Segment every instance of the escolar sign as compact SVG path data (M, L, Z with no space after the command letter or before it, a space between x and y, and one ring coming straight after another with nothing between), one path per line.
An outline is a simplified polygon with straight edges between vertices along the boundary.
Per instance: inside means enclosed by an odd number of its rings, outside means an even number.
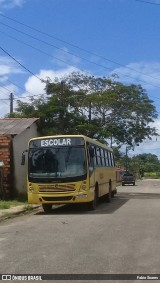
M48 137L40 139L35 139L30 141L29 146L31 148L49 147L72 146L79 146L84 145L84 139L80 137L49 137L47 138Z
M58 139L47 139L41 140L41 147L56 146L62 146L71 145L71 139L69 138L60 138Z

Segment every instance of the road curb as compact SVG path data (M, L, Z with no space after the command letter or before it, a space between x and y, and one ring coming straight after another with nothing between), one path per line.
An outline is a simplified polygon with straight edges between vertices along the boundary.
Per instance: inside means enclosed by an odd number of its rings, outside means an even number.
M2 221L9 218L14 217L22 213L34 211L32 210L36 209L40 207L40 205L21 205L19 206L12 207L8 209L1 209L0 212L0 221Z

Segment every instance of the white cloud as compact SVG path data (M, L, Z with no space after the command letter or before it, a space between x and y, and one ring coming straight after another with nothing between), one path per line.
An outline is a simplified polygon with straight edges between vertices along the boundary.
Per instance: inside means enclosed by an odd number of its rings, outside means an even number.
M16 95L16 100L14 100L14 110L17 106L17 102L16 102L18 98L24 102L29 102L29 98L32 96L36 97L37 94L37 96L41 94L45 95L45 88L46 84L41 82L37 77L42 78L45 82L48 79L52 81L56 78L61 79L68 74L73 72L75 71L79 71L80 73L80 70L74 67L69 67L67 68L55 71L51 70L40 70L39 74L35 74L38 77L32 76L30 76L26 82L24 87L25 89L24 93L22 93L22 95L18 97ZM9 94L10 92L17 93L19 92L18 88L14 85L10 84L10 85L3 84L4 81L6 84L9 74L10 74L21 72L21 70L14 68L14 66L10 69L8 64L11 62L8 59L6 60L2 57L0 57L0 68L2 75L0 75L0 113L0 117L2 117L8 113L9 113L9 100L1 100L2 99L9 99ZM2 64L3 63L5 67L1 68Z
M16 74L23 73L25 72L21 70L13 60L7 57L1 56L0 57L0 78L1 82L3 79L4 81L3 76L7 76L11 74Z
M158 62L153 62L149 63L145 62L140 62L136 63L131 63L123 67L124 66L116 68L112 71L112 74L115 73L119 75L119 79L124 82L126 83L130 83L141 84L144 88L149 89L154 89L158 87L160 87L160 63Z
M66 65L68 65L72 66L72 64L74 65L78 65L76 64L80 63L80 58L77 57L77 56L70 54L68 49L65 47L64 47L59 50L55 51L53 57L52 62L58 66L58 67L62 67L66 68Z
M37 79L35 76L30 76L25 84L25 89L26 91L18 98L22 99L23 102L29 102L29 97L38 95L43 94L45 97L46 91L45 93L45 88L46 84ZM48 79L52 82L56 78L61 79L68 74L73 72L75 71L79 71L79 70L73 67L68 67L70 68L62 69L57 71L49 70L41 70L36 76L45 81L49 80Z
M25 0L0 0L0 8L5 9L10 9L16 7L16 6L20 7L27 1Z
M61 79L59 78L63 78L66 75L74 71L78 71L79 70L73 67L69 67L69 68L56 71L50 70L41 70L39 74L35 75L38 77L44 80L50 79L52 81L56 78ZM35 77L31 75L25 84L25 88L27 92L34 94L39 94L44 93L45 83L43 83Z
M147 139L142 143L138 146L135 147L134 150L129 150L128 152L128 156L131 157L138 154L149 153L157 155L160 159L160 136L154 136L151 140ZM158 118L152 123L150 123L151 128L152 127L155 127L157 129L157 133L160 135L160 118ZM125 147L124 146L123 151L125 151Z

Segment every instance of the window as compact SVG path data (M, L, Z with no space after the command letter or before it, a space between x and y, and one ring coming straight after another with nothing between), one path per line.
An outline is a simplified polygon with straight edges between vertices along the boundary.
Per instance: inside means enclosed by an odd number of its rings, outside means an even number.
M85 150L84 147L73 146L73 147L46 148L36 149L30 149L29 154L29 176L32 177L50 177L55 178L60 177L64 178L69 177L75 177L85 175L86 171Z
M100 148L98 146L96 151L97 153L97 165L100 166L102 165L101 160L100 152Z
M101 149L101 154L102 166L106 166L105 163L105 154L103 149Z
M111 159L111 154L112 153L108 152L108 164L110 168L112 166Z
M112 152L110 153L111 157L111 166L114 167L115 166L113 153Z
M108 167L109 166L108 153L106 149L105 152L105 158L106 166Z

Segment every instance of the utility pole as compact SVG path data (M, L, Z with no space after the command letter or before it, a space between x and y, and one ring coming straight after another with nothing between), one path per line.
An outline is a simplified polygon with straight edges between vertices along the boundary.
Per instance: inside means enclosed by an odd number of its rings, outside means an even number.
M10 114L14 113L13 112L13 100L14 98L13 93L10 93Z

